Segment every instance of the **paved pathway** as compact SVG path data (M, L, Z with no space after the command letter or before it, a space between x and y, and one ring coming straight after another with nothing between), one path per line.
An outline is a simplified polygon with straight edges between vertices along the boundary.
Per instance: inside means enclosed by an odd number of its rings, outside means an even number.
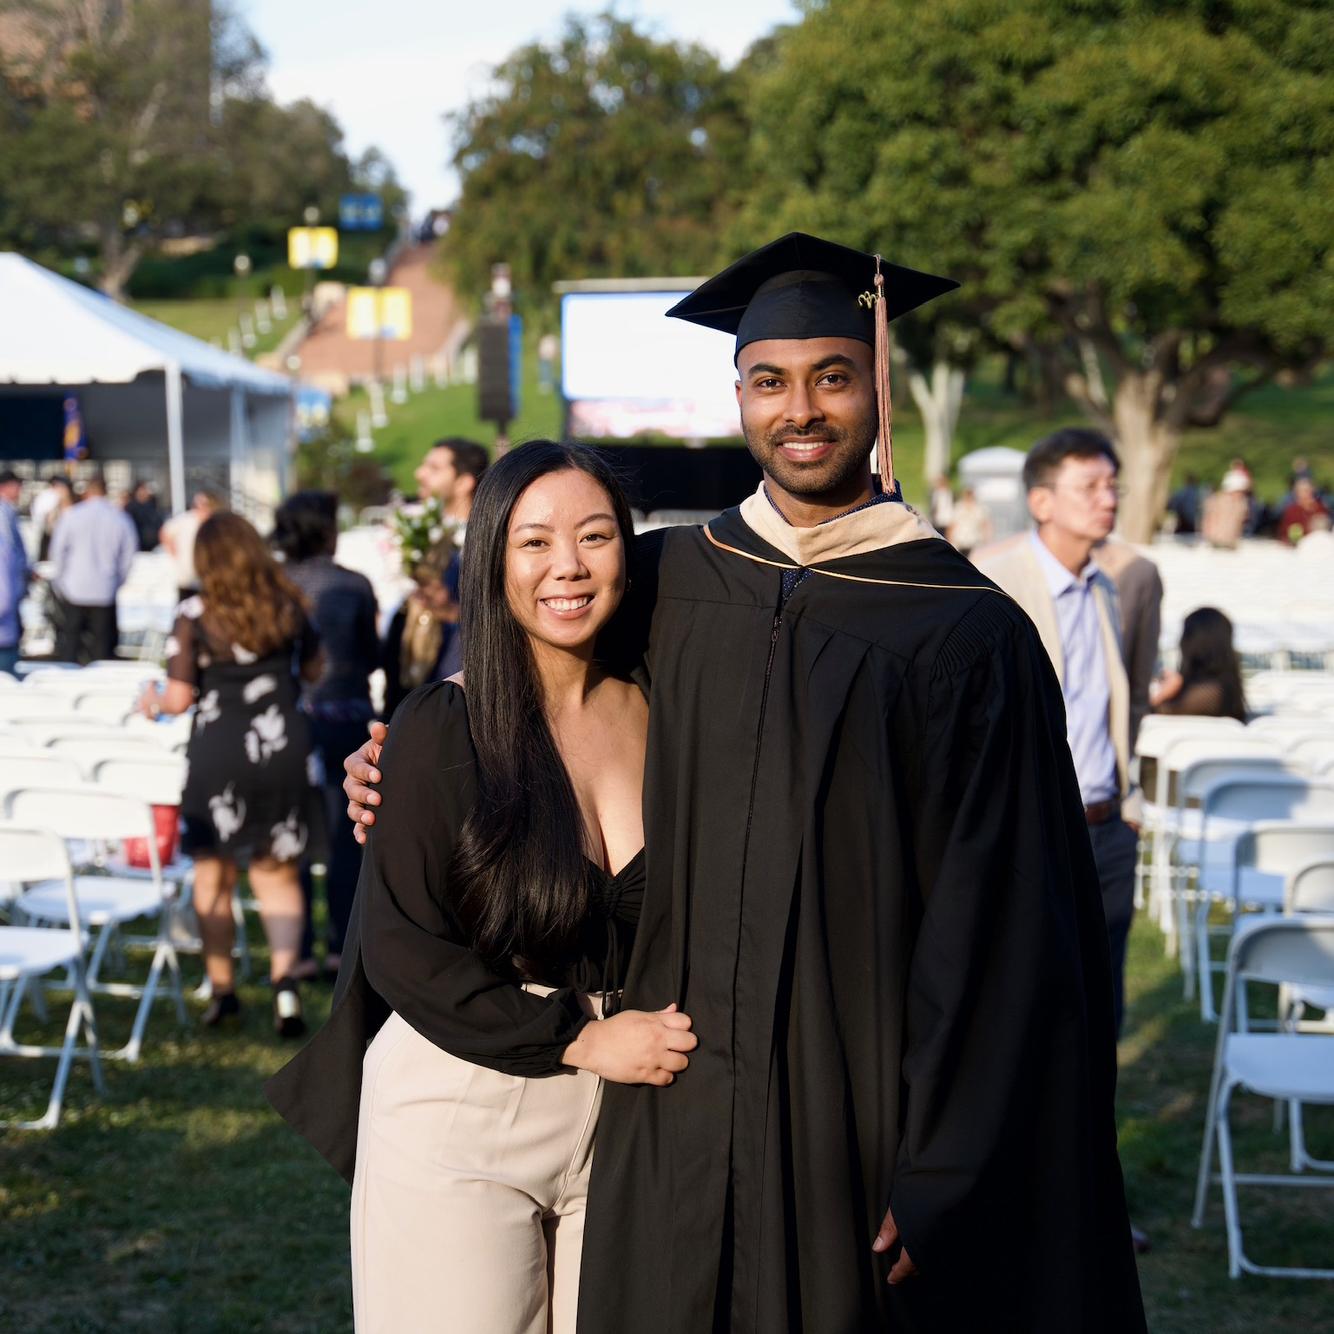
M387 280L387 285L405 287L412 293L412 336L406 340L381 343L382 370L387 381L397 366L409 367L414 357L421 357L429 363L449 345L458 325L464 317L452 290L430 275L434 246L415 246L404 250ZM300 375L303 380L334 388L333 381L371 376L375 363L375 343L370 340L354 340L347 338L345 302L340 301L326 311L313 331L296 349L301 359Z

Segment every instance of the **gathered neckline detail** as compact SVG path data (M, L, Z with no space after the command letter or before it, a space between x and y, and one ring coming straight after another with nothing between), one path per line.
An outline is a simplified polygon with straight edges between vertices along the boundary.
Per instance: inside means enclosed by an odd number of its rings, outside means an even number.
M602 876L609 880L615 881L621 878L642 860L646 849L642 844L640 848L618 871L613 872L592 859L585 854L585 860Z

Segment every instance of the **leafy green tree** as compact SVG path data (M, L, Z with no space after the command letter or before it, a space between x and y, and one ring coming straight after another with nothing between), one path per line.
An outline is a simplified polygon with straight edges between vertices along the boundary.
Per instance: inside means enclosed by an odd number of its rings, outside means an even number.
M102 289L117 297L145 251L170 229L191 218L205 193L210 172L211 90L251 80L260 55L253 40L234 30L227 10L193 0L137 0L132 4L64 4L41 0L0 3L0 17L7 21L8 57L2 74L8 133L0 153L4 170L5 217L19 218L29 235L69 235L86 228L97 246Z
M539 308L550 307L552 282L561 279L693 274L706 271L718 253L721 229L742 167L746 130L726 72L711 54L698 47L655 39L609 13L593 19L571 18L554 44L529 44L512 53L493 73L494 90L452 118L461 194L441 252L445 269L462 294L476 299L488 290L492 263L510 263L516 292Z
M289 227L302 225L304 208L315 206L327 224L336 222L340 196L354 187L353 169L344 147L341 127L330 113L307 99L280 106L262 89L224 100L215 127L215 175L211 183L210 207L219 225L236 232L243 231L267 238L281 238Z
M389 221L404 214L408 207L408 194L400 182L392 162L378 147L373 146L366 149L351 165L352 185L355 190L379 195L382 201L387 225Z
M351 162L339 123L308 99L279 106L264 83L264 53L248 29L225 4L194 0L86 0L78 5L47 0L0 0L4 60L0 67L0 242L37 253L95 249L100 285L120 298L141 260L167 236L226 231L242 246L281 245L287 228L300 223L305 209L315 205L327 222L337 218L339 196L352 188L380 192L392 218L406 199L387 158L374 147Z
M782 40L780 61L753 92L757 188L746 218L768 234L800 224L964 280L965 292L927 312L903 341L961 365L981 338L1059 359L1066 389L1120 444L1128 493L1123 525L1133 538L1150 535L1165 501L1172 462L1187 427L1216 424L1240 396L1282 372L1303 374L1329 352L1334 284L1334 30L1322 0L1186 0L990 1L816 0Z

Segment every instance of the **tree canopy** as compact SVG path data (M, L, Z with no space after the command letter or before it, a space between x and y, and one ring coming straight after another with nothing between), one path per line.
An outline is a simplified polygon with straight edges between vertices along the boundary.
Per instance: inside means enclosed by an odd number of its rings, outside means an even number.
M1237 397L1284 369L1303 371L1328 352L1334 287L1334 33L1321 0L1240 0L1236 3L1089 0L1073 6L1052 0L942 0L925 7L898 0L822 0L783 36L776 65L754 90L754 199L746 215L753 232L798 224L963 279L964 293L924 318L937 351L975 334L1014 348L1037 346L1061 362L1067 390L1120 439L1131 493L1129 527L1144 532L1161 510L1173 455L1186 426L1214 424Z
M390 165L375 149L350 162L335 118L307 100L279 106L264 86L264 51L226 5L140 0L131 5L52 3L48 0L0 0L0 19L8 23L7 55L0 67L0 242L31 251L69 251L93 240L102 289L120 296L141 258L168 235L232 229L249 235L280 236L312 204L333 218L340 193L356 188L377 189L391 211L404 199Z
M447 270L463 294L477 298L488 289L492 263L510 262L516 289L541 306L549 304L552 281L582 277L692 274L707 271L719 249L719 234L744 156L746 131L732 82L716 57L698 47L656 39L610 14L591 19L570 18L556 42L529 44L517 50L493 72L493 90L452 118L461 193L443 250Z

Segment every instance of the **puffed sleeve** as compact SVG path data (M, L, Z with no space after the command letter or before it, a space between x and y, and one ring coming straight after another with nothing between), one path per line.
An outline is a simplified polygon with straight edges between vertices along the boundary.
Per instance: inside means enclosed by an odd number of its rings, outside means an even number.
M419 688L406 698L393 717L382 759L382 803L370 834L357 891L360 958L371 987L422 1036L455 1056L507 1073L527 1077L553 1074L562 1069L561 1056L588 1020L573 989L564 989L542 998L497 975L465 943L467 936L452 903L446 876L456 837L475 797L474 764L462 691L454 683L438 682Z
M182 610L177 615L172 632L166 647L166 671L168 679L182 682L193 687L198 686L197 637L196 621Z

